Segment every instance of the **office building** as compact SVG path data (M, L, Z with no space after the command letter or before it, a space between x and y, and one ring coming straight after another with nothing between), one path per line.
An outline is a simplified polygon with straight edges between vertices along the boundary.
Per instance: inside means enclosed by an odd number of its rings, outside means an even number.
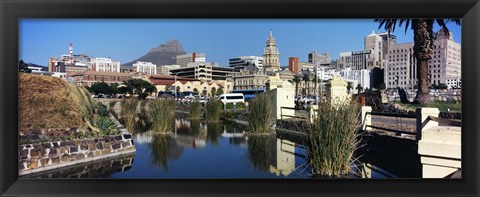
M202 81L223 80L227 80L231 76L233 72L233 68L227 67L220 67L217 63L205 62L190 62L186 67L182 67L175 69L170 69L171 75L175 75L187 78L198 79Z
M237 57L231 58L229 60L229 66L233 68L237 72L246 67L250 65L253 65L257 67L258 68L263 68L263 63L264 59L263 57L253 56L239 56L241 57Z
M140 72L152 75L156 75L157 73L157 66L151 62L146 62L138 61L132 65L133 69L136 72Z
M92 59L92 70L99 72L120 72L120 62L116 61L112 61L112 59L108 58L98 58L98 57Z
M315 51L313 51L308 54L308 61L309 63L313 63L314 65L321 64L326 64L331 62L331 58L329 54L327 53L318 53Z
M187 63L197 62L201 62L205 63L206 62L206 58L204 53L197 53L193 52L195 53L190 53L181 55L177 55L176 58L176 65L180 65L181 67L185 67L189 64Z
M442 29L435 33L437 38L434 43L433 51L431 55L432 59L428 61L429 79L430 84L445 84L449 87L461 87L461 45L453 40L452 32L447 38ZM414 42L406 43L392 45L387 56L387 66L385 69L385 83L388 88L398 88L412 89L418 84L417 71L417 62L413 52Z

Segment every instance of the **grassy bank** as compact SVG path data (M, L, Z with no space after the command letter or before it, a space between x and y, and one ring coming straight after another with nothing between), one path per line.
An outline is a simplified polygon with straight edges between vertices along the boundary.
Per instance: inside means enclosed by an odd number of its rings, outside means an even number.
M95 105L91 98L89 93L83 88L68 83L64 80L56 77L20 73L19 76L19 130L32 129L67 128L76 127L87 128L85 120L92 121L92 116Z
M462 102L461 101L457 102L447 101L432 101L431 103L427 104L413 104L407 103L409 104L404 104L400 102L396 101L398 102L394 102L394 103L399 105L401 109L409 110L410 111L414 111L419 107L433 107L440 108L438 109L442 112L446 112L448 108L449 110L450 108L450 112L460 112L462 111L461 106L462 106Z

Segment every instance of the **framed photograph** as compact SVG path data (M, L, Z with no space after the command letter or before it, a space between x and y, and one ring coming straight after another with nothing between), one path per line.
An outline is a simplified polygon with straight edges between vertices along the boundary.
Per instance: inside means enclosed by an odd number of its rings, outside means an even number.
M146 196L179 195L266 196L478 196L478 137L479 33L480 6L477 0L461 1L337 1L215 1L51 1L19 1L1 2L1 30L0 131L0 196Z

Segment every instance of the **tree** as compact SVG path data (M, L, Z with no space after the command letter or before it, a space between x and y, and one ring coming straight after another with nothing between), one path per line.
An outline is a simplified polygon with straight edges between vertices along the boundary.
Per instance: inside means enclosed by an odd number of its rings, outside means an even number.
M170 91L171 85L166 85L164 91L166 92Z
M359 83L356 88L356 89L358 93L359 95L360 93L363 89L363 88Z
M115 89L114 91L113 87L102 81L103 82L97 82L93 84L90 86L90 90L95 94L115 94Z
M129 93L129 91L127 87L125 86L119 86L121 87L117 87L116 92L118 94L125 94Z
M414 100L414 103L421 104L426 104L430 102L429 88L428 73L428 61L433 58L431 57L433 49L435 37L433 31L433 24L436 22L442 29L445 35L449 36L450 32L446 26L446 23L452 21L459 25L461 24L460 19L450 19L446 20L442 19L375 19L375 22L379 22L379 28L383 27L389 34L394 31L397 23L398 22L400 28L405 22L405 33L406 33L410 24L414 34L414 41L413 54L417 61L417 69L418 87L417 94Z
M216 93L216 89L217 88L213 87L211 89L211 96L213 97Z
M32 71L32 70L28 68L28 64L27 64L22 60L20 60L19 63L19 72L27 73L31 73Z
M295 84L295 96L299 95L298 94L298 89L299 83L300 83L302 79L299 75L295 75L293 79L293 81Z
M138 95L139 99L145 99L149 93L150 94L156 92L156 87L147 81L140 79L131 79L124 82L129 92L129 93Z
M217 89L217 93L215 94L220 95L224 93L224 92L222 87L220 87Z
M180 86L176 86L176 94L179 95L181 94L180 90Z
M352 82L347 82L347 88L346 86L348 94L350 94L351 90L353 87Z
M380 83L379 83L376 88L380 90L385 90L386 88L386 86L384 82Z

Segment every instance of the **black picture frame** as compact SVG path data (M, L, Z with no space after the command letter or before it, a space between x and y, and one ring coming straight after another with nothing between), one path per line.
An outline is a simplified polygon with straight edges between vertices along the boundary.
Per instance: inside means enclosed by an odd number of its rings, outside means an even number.
M0 196L183 196L188 195L219 196L338 196L479 196L479 113L479 99L480 5L478 0L338 0L304 0L300 1L262 0L237 1L233 0L204 0L200 1L186 0L137 1L133 0L115 1L73 0L69 1L51 0L0 0L0 36L1 40L0 69L0 127ZM463 83L462 130L462 179L394 179L390 180L340 179L297 179L266 180L260 179L85 179L68 180L62 179L18 179L18 146L17 142L18 100L18 18L24 18L421 18L462 18L462 79Z

